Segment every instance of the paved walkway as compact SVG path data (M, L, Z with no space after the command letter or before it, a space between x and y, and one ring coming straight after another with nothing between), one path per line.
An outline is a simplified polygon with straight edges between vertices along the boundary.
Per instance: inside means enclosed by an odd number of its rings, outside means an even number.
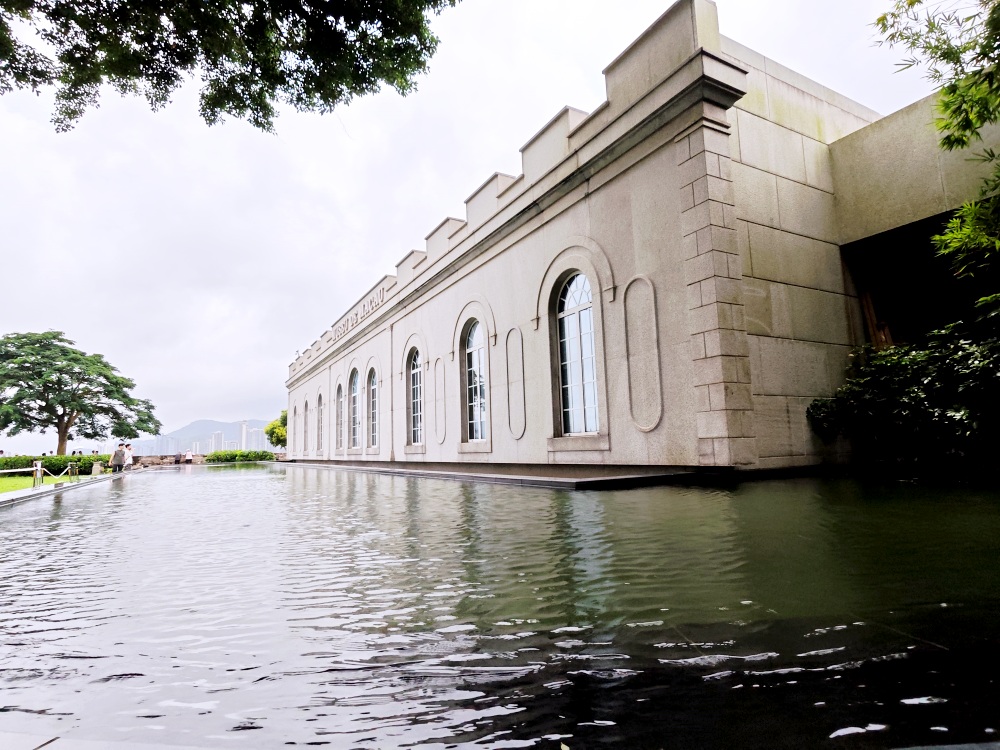
M312 462L305 460L274 463L294 468L316 468L349 472L389 475L413 478L436 479L495 484L504 484L564 490L599 490L622 489L680 483L711 483L721 477L733 476L725 469L693 470L687 467L666 468L659 472L644 474L612 474L604 476L571 477L567 476L499 474L419 468L413 465L392 466L383 464L371 467L357 464L344 464L332 461Z
M121 475L108 474L95 477L81 477L79 481L67 481L54 484L46 484L39 488L30 488L0 493L0 508L37 498L54 495L69 490L91 485L96 482L107 481ZM0 750L6 750L1 744Z

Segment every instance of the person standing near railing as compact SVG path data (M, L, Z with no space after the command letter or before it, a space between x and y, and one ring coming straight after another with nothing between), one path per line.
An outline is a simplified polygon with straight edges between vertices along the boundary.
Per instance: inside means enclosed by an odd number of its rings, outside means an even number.
M133 450L130 443L126 443L125 448L125 456L124 461L123 470L127 470L132 468L133 464Z
M122 472L125 461L125 447L124 443L120 443L111 458L111 467L113 473L117 473Z

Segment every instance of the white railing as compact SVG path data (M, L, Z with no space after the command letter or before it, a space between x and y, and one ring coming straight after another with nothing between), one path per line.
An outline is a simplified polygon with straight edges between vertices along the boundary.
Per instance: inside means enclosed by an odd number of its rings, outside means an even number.
M32 489L36 489L40 487L44 484L44 477L46 474L56 479L66 476L72 481L79 481L79 464L75 462L70 462L64 470L58 475L53 474L42 466L42 461L34 461L33 466L19 469L6 469L0 470L0 474L10 474L31 472L33 481Z

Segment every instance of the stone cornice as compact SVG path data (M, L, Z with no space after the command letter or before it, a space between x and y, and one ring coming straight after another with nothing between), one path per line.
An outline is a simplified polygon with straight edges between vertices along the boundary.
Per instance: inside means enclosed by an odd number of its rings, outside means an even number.
M745 94L746 70L734 62L701 48L640 98L592 135L587 134L599 118L608 114L607 102L597 109L569 135L571 148L568 156L519 194L443 256L434 262L417 278L402 286L361 324L324 351L317 351L314 360L289 376L285 386L290 388L313 375L372 331L406 309L465 267L488 252L565 197L659 131L673 124L673 136L680 137L690 128L701 122L728 134L729 126L724 113Z

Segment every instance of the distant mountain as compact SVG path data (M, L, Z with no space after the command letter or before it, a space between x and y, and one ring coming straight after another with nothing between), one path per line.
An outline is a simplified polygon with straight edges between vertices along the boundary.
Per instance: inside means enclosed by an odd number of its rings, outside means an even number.
M223 422L212 420L198 420L183 427L166 434L162 436L179 440L199 440L206 439L216 432L222 431L225 435L225 441L239 440L243 422ZM269 421L246 419L248 429L260 429L267 425Z
M218 450L241 446L243 430L243 422L222 422L214 420L198 420L176 430L153 438L133 441L133 446L137 455L162 455L191 450L204 455L214 448ZM246 423L248 434L247 449L259 449L270 450L274 448L266 443L266 438L259 433L249 434L250 430L260 430L270 422L266 420L248 419ZM224 443L237 444L225 446ZM222 438L217 434L221 432Z

